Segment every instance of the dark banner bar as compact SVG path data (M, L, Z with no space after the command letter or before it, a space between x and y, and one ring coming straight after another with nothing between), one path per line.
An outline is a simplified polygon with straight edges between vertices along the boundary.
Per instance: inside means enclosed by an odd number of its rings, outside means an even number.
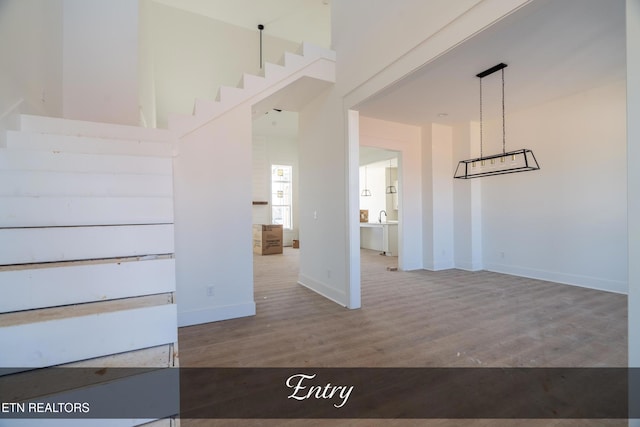
M472 419L485 418L562 418L625 419L629 417L628 390L630 370L624 369L599 369L455 368L345 368L243 369L185 370L181 376L181 418L468 418ZM640 417L637 401L632 417Z
M82 368L50 368L17 373L13 370L0 370L0 418L163 418L178 415L182 418L289 418L300 419L319 418L426 419L431 418L468 419L617 419L640 418L640 369L610 368L306 368L183 368L151 369L117 368L98 369Z

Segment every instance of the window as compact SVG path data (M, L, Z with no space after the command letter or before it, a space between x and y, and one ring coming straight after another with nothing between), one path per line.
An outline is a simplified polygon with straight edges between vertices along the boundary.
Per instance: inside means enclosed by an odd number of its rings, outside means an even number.
M284 229L292 229L292 166L282 165L272 165L271 170L271 188L272 224L282 224Z

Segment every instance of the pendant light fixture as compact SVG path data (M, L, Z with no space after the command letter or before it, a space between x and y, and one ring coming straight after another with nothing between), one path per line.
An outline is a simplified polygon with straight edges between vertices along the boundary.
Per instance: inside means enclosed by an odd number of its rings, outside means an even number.
M367 187L367 166L365 166L365 184L364 188L361 193L361 196L368 197L372 195L370 191Z
M389 174L389 186L387 186L386 190L386 194L396 194L397 192L397 190L395 186L391 185L392 184L391 179L391 175L392 161L390 158L389 163L390 161Z
M508 65L501 63L476 75L479 79L480 83L480 157L466 160L461 160L458 165L454 174L454 178L463 179L468 179L480 177L530 171L539 170L540 167L531 149L522 149L506 152L505 111L504 70ZM502 153L486 156L484 156L483 149L483 116L482 79L487 76L496 72L501 70L502 78Z

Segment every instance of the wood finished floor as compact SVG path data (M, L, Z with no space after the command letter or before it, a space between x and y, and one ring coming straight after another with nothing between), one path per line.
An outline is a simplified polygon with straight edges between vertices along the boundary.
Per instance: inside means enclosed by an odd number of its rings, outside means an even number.
M297 284L299 250L285 248L284 255L254 256L256 316L183 328L179 329L180 363L182 367L554 367L627 367L627 298L623 295L489 272L467 272L462 270L397 272L387 271L386 266L393 266L397 259L378 255L376 251L362 250L362 309L348 310ZM295 426L372 426L459 426L626 426L626 421L584 420L324 420L181 420L185 426Z

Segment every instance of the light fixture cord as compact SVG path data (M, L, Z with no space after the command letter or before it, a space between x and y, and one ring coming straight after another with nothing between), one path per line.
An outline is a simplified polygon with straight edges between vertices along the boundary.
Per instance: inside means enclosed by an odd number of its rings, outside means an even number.
M503 154L507 153L506 152L506 145L505 118L505 89L504 72L504 68L502 68L502 101L502 122L503 150Z
M259 33L259 61L260 69L263 69L263 64L264 66L263 59L263 35L264 25L260 24L258 25Z
M479 95L480 103L480 156L482 159L483 155L483 106L482 85L482 77L479 79L480 83L480 97Z

